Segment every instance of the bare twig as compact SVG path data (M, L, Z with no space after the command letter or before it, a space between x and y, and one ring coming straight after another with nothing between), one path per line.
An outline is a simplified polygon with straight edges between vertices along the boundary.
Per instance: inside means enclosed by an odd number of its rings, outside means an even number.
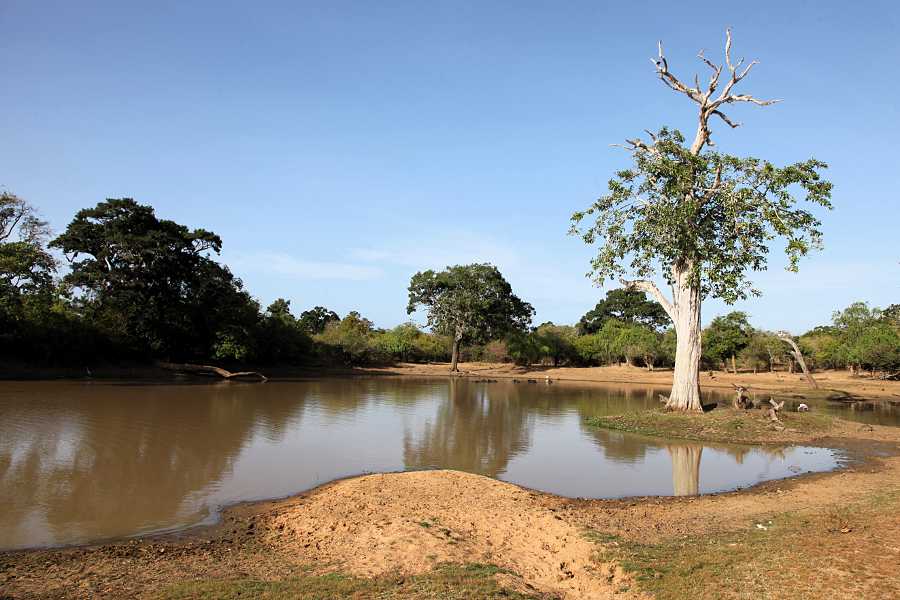
M703 55L704 49L698 55L713 71L706 93L701 91L696 73L695 75L695 87L690 88L669 72L667 62L662 53L661 39L659 43L659 60L652 60L657 68L656 74L671 89L683 93L696 102L700 108L698 133L691 148L691 153L698 156L704 145L715 146L710 138L712 133L707 122L712 115L716 115L733 129L743 124L732 122L719 108L724 104L732 105L737 102L751 102L760 106L766 106L781 100L764 101L758 100L747 94L736 95L731 93L732 88L745 76L757 61L753 61L738 75L737 70L744 62L743 56L737 65L732 65L730 58L731 38L731 27L727 31L727 39L725 51L726 61L731 77L718 97L713 100L713 95L718 87L719 79L724 67L715 65ZM630 141L626 140L635 147L641 147Z

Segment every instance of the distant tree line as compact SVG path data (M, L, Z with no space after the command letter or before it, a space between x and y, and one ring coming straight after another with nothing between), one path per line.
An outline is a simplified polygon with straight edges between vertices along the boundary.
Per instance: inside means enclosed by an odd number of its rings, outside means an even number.
M586 366L628 363L650 369L673 366L676 336L666 311L642 291L614 289L574 325L530 324L534 309L516 296L495 266L484 264L449 267L442 272L426 271L411 277L409 313L424 307L429 314L428 331L411 320L386 331L354 311L343 317L319 305L294 316L290 300L278 299L264 310L226 266L214 260L223 245L218 235L158 218L153 209L128 198L110 199L78 212L62 234L55 238L35 207L5 190L0 191L0 353L39 364L86 366L99 362L144 361L246 363L333 363L474 361ZM900 372L900 304L881 310L859 302L833 315L832 323L795 337L810 368L847 368L856 373ZM794 368L788 345L775 333L753 328L746 313L738 311L716 317L702 333L703 368L765 370ZM59 249L68 260L69 272L63 276L50 249Z

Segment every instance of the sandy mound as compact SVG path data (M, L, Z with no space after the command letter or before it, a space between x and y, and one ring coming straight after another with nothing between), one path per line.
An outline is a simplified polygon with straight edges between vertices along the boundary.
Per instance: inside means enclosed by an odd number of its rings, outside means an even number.
M326 565L339 562L343 570L360 575L371 576L397 569L407 572L420 572L441 561L493 563L522 577L504 576L502 584L508 587L525 587L570 598L609 598L628 581L619 568L598 561L594 544L580 536L578 530L555 515L552 509L530 502L531 492L513 485L474 475L452 471L430 471L368 476L335 482L290 501L265 521L271 542L281 550L292 549L301 557Z

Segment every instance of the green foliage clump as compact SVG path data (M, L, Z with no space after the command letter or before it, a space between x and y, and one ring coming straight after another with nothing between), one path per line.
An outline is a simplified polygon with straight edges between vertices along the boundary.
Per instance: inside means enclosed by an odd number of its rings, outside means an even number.
M900 369L900 334L896 325L896 316L891 313L886 315L879 309L869 309L868 303L856 302L843 311L833 313L832 333L836 342L831 348L833 360L848 366L852 370L870 369L874 373L878 369Z
M514 332L508 336L507 341L509 356L515 359L517 364L527 366L539 361L548 360L554 367L577 358L575 343L577 336L575 328L563 325L556 325L549 322L541 325L531 332Z
M128 197L99 203L95 208L80 210L64 232L49 245L61 249L71 260L71 272L64 277L65 282L85 291L81 307L112 336L127 340L129 344L151 355L171 360L191 360L204 357L247 359L255 355L253 332L258 325L259 307L228 269L209 258L208 252L220 252L222 241L217 235L202 229L191 230L172 221L157 219L152 207L140 205Z
M585 335L595 333L600 330L607 321L613 319L628 324L639 324L655 331L662 329L671 325L671 320L666 312L658 302L647 299L645 292L618 288L607 292L605 299L598 302L594 309L585 314L580 320L577 326L579 335Z
M702 333L702 339L703 359L708 362L722 361L726 368L728 359L734 363L738 353L742 351L750 342L753 330L749 323L748 316L744 311L734 311L724 316L717 316Z
M316 334L324 332L327 324L333 321L340 321L338 314L321 306L317 306L312 309L301 313L299 321L309 334Z
M352 311L340 321L330 320L325 326L324 331L314 336L317 353L323 357L348 363L353 362L366 362L373 358L374 346L372 342L376 332L373 324L370 320L363 318L357 311Z
M414 322L406 322L375 337L375 355L382 360L407 362L432 361L442 361L449 358L448 340L446 336L439 336L435 334L425 334Z
M658 365L671 360L674 355L673 345L668 343L665 335L637 323L625 323L611 318L597 332L577 338L574 342L574 348L580 360L586 364L618 364L625 362L636 365L641 364L651 370Z
M495 266L488 264L470 265L449 267L438 274L431 270L417 273L411 278L407 311L410 315L422 306L428 310L428 325L437 333L453 336L451 371L456 371L461 342L483 342L503 337L511 331L523 331L529 327L534 308L513 294L510 285Z

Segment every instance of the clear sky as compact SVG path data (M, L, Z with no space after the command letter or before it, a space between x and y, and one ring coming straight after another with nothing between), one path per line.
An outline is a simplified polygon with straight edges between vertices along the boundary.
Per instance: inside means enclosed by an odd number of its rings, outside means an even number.
M767 271L750 276L765 296L729 306L712 299L703 304L703 323L732 310L745 310L756 327L799 333L831 321L831 313L859 300L881 308L900 301L898 162L900 66L895 56L900 6L896 1L820 2L764 1L727 6L707 2L491 1L168 2L0 0L0 185L41 208L55 230L62 232L78 210L108 198L129 197L154 207L159 217L219 233L225 244L219 260L229 266L264 307L279 297L289 298L294 315L320 304L344 316L353 309L387 329L405 321L409 278L418 271L483 261L497 265L519 296L537 308L536 322L574 323L606 293L585 279L593 249L568 232L571 216L604 194L612 173L629 165L629 152L609 145L667 126L694 137L697 107L653 77L659 39L672 72L686 81L710 76L698 53L721 65L728 26L733 28L732 58L760 61L734 91L783 101L767 108L741 103L727 113L745 125L732 131L722 122L713 123L713 139L724 152L768 159L780 165L815 158L829 163L835 211L816 210L825 231L825 250L802 261L800 275L786 273L782 249L774 244Z

